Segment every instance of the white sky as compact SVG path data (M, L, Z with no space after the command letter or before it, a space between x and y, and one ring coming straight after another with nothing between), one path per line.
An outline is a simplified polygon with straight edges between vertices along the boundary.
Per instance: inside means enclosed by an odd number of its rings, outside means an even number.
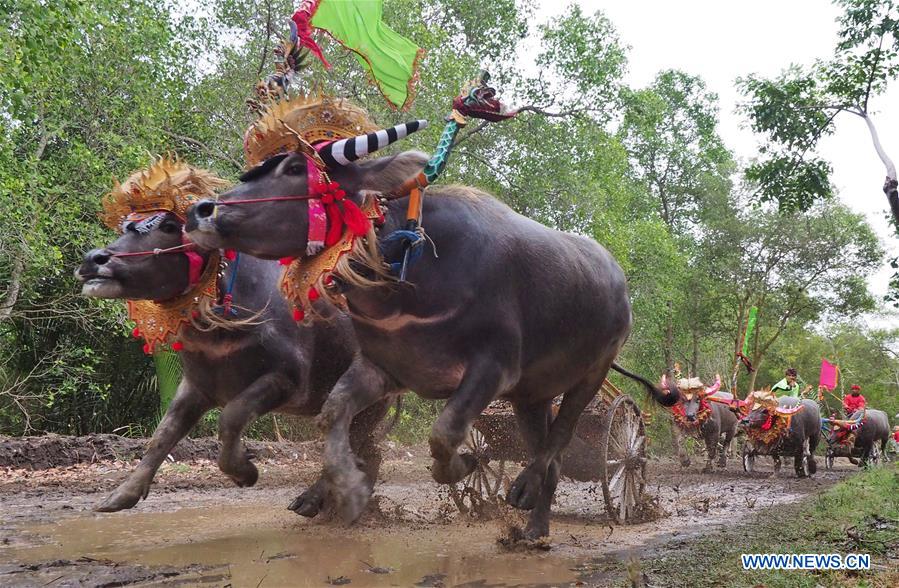
M741 128L745 120L734 111L741 98L734 85L735 78L752 73L774 76L791 63L808 65L818 58L829 58L836 42L838 8L826 0L759 0L749 3L703 0L576 0L588 14L601 9L618 30L623 43L630 45L628 84L635 87L647 86L659 70L674 68L702 77L710 90L718 94L720 101L720 135L740 160L746 161L756 153L756 138L749 129ZM821 142L821 153L834 166L833 180L841 199L852 209L865 215L876 231L890 254L899 253L899 240L891 232L885 219L888 204L881 190L886 171L874 150L863 119L847 114L837 117L837 132ZM895 81L888 92L873 99L870 106L884 149L895 161L899 159L899 81ZM872 291L879 297L886 293L891 269L886 265L869 280ZM544 2L538 13L539 20L563 11L567 3Z

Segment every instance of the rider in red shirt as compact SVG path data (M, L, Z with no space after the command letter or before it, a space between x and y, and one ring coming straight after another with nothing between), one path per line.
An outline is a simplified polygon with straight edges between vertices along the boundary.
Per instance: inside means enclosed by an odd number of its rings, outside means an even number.
M846 415L848 417L858 410L865 408L866 402L864 396L861 395L861 388L858 384L851 387L851 394L844 397L843 404Z

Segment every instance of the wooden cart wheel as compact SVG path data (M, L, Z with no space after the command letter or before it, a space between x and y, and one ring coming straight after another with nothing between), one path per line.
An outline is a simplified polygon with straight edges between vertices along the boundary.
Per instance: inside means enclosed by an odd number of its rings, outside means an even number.
M490 463L489 447L483 434L475 428L471 428L467 437L465 444L478 461L478 467L466 478L462 482L450 485L449 490L450 496L458 509L463 514L467 514L473 510L477 511L480 505L486 502L495 503L500 499L500 491L505 492L511 482L509 476L505 474L505 460L499 460L494 467Z
M600 434L600 478L605 504L610 517L620 523L624 523L633 516L637 506L641 501L646 479L646 449L645 426L638 406L629 396L621 395L614 399L606 412Z

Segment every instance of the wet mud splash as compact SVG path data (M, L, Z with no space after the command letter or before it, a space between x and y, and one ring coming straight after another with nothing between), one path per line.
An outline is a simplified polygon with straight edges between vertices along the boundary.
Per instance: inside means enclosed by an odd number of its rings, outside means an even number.
M454 586L467 584L500 586L565 584L576 578L567 559L544 554L506 554L495 544L495 527L488 525L476 530L465 525L447 525L437 529L343 529L331 525L303 523L290 513L264 505L243 506L229 505L218 508L186 508L172 512L107 515L81 514L55 523L24 527L34 544L0 549L0 561L25 563L64 560L82 566L94 562L121 566L125 581L141 577L131 569L136 564L150 570L177 570L180 581L221 585L224 579L236 586L306 586L349 583L355 586ZM161 582L172 578L158 571L155 575L140 580ZM63 565L56 570L65 573Z
M656 496L648 522L623 526L610 526L596 485L565 480L559 486L550 541L542 546L500 545L511 524L524 525L522 513L498 506L495 517L479 513L459 514L445 488L429 481L427 449L392 450L382 469L383 482L376 488L376 510L354 528L302 519L283 508L318 472L319 462L311 452L286 459L258 459L262 476L256 488L234 489L209 461L166 464L160 474L148 500L127 512L100 515L90 511L134 466L110 467L111 461L38 471L6 469L0 483L0 585L45 586L203 585L230 586L604 586L624 580L606 575L609 561L629 560L691 536L710 533L765 507L791 502L821 490L856 470L847 464L804 481L786 475L773 479L766 463L760 472L747 476L733 463L728 471L702 474L695 468L684 470L669 462L651 462L649 493Z

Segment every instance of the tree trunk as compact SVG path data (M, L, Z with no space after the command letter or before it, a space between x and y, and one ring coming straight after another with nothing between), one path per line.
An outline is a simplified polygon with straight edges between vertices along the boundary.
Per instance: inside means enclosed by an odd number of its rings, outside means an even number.
M10 282L5 294L4 298L0 304L0 324L10 318L13 312L13 309L18 299L21 289L21 280L25 265L22 256L18 256L14 258Z
M673 318L672 303L669 299L667 303L668 314L667 312L667 323L664 350L664 356L666 367L666 371L669 376L670 377L673 372L674 365L673 348L673 341L674 337L673 332Z
M699 335L698 330L694 327L692 334L692 372L694 376L699 376L699 368L698 364L699 356Z
M887 175L887 180L884 187L884 191L887 197L896 227L899 228L899 191L897 191L897 174L895 164L884 151L879 139L877 131L873 123L867 113L861 115L867 125L876 151L879 157L885 166Z

